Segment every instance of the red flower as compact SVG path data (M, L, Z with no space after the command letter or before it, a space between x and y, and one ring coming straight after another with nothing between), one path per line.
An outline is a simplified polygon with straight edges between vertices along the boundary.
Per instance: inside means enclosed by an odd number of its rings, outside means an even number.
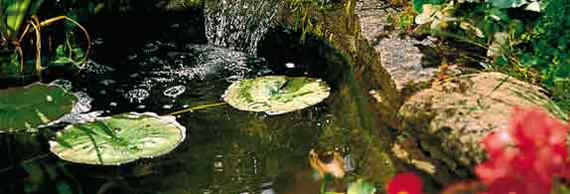
M488 160L476 166L475 172L479 178L488 188L487 194L512 193L523 194L550 193L552 186L552 181L553 177L570 177L569 169L570 165L566 160L567 156L567 152L565 143L568 127L557 120L550 118L548 114L536 109L525 109L515 108L513 111L513 118L511 121L509 130L490 134L482 141L484 149L488 152Z
M421 179L409 171L408 173L401 173L392 178L389 182L387 186L387 193L390 194L421 194L422 192L422 183Z

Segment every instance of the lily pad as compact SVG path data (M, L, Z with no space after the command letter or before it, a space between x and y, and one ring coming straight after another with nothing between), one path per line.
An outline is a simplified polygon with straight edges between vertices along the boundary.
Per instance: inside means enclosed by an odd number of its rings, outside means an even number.
M126 113L108 117L98 118L95 122L73 124L58 132L56 141L50 141L50 150L59 157L64 160L79 163L103 165L117 165L133 161L142 158L150 158L168 153L178 146L185 138L186 128L180 125L173 116L159 116L154 113Z
M330 95L330 88L322 80L313 78L301 77L271 76L264 76L253 79L247 79L236 82L230 85L223 96L223 100L235 108L240 110L258 112L264 112L270 115L276 115L302 109L316 104L322 101Z
M57 119L70 112L77 99L74 95L68 93L63 89L61 87L39 83L35 83L24 87L11 88L0 90L0 133L5 132L33 132L37 131L35 128L40 125L49 123Z

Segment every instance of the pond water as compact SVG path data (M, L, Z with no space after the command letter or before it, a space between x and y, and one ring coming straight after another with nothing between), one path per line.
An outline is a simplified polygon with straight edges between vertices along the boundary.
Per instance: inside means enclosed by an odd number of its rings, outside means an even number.
M91 111L98 111L105 115L127 112L153 112L165 114L190 107L221 102L221 94L234 81L264 75L308 76L322 79L331 86L331 95L323 102L305 109L277 116L242 111L223 105L177 115L177 121L187 128L187 139L171 153L157 158L141 160L120 166L101 167L64 162L50 154L43 137L2 134L1 153L10 159L1 163L3 177L16 177L3 186L5 192L14 193L268 193L319 193L322 183L309 164L309 152L314 148L317 152L336 151L346 160L347 177L330 182L326 186L330 191L344 191L349 183L364 177L382 190L385 179L394 173L394 167L385 151L384 144L386 127L376 125L371 112L350 69L351 65L345 57L325 41L309 36L305 43L299 43L300 33L273 25L271 19L278 4L263 3L260 9L252 9L257 1L251 1L240 8L222 3L222 10L238 10L222 12L212 5L202 14L181 16L133 38L138 30L122 31L137 24L120 27L114 35L101 29L92 59L83 72L58 82L85 96ZM28 147L20 153L19 146ZM206 18L204 23L195 17Z

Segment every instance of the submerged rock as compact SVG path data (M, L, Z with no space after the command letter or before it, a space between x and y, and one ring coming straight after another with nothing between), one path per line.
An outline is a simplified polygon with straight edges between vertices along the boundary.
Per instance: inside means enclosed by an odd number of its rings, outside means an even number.
M433 84L431 88L423 90L410 97L400 109L399 114L402 120L403 134L409 134L392 147L396 156L412 165L429 173L440 182L447 182L451 176L457 176L464 177L469 175L473 166L485 159L485 154L480 143L481 139L491 132L507 128L511 115L511 111L515 106L530 107L543 107L547 109L554 115L564 118L565 116L549 98L541 92L541 88L518 80L510 76L495 72L464 75L445 82ZM451 170L452 175L448 175L444 169Z

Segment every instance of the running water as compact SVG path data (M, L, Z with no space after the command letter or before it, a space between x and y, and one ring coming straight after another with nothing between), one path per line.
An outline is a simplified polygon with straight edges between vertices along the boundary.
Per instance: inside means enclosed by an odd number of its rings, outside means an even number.
M258 43L271 26L275 23L275 19L282 1L252 0L217 0L213 1L206 1L205 6L205 24L206 36L209 44L247 53L255 56L257 52Z

